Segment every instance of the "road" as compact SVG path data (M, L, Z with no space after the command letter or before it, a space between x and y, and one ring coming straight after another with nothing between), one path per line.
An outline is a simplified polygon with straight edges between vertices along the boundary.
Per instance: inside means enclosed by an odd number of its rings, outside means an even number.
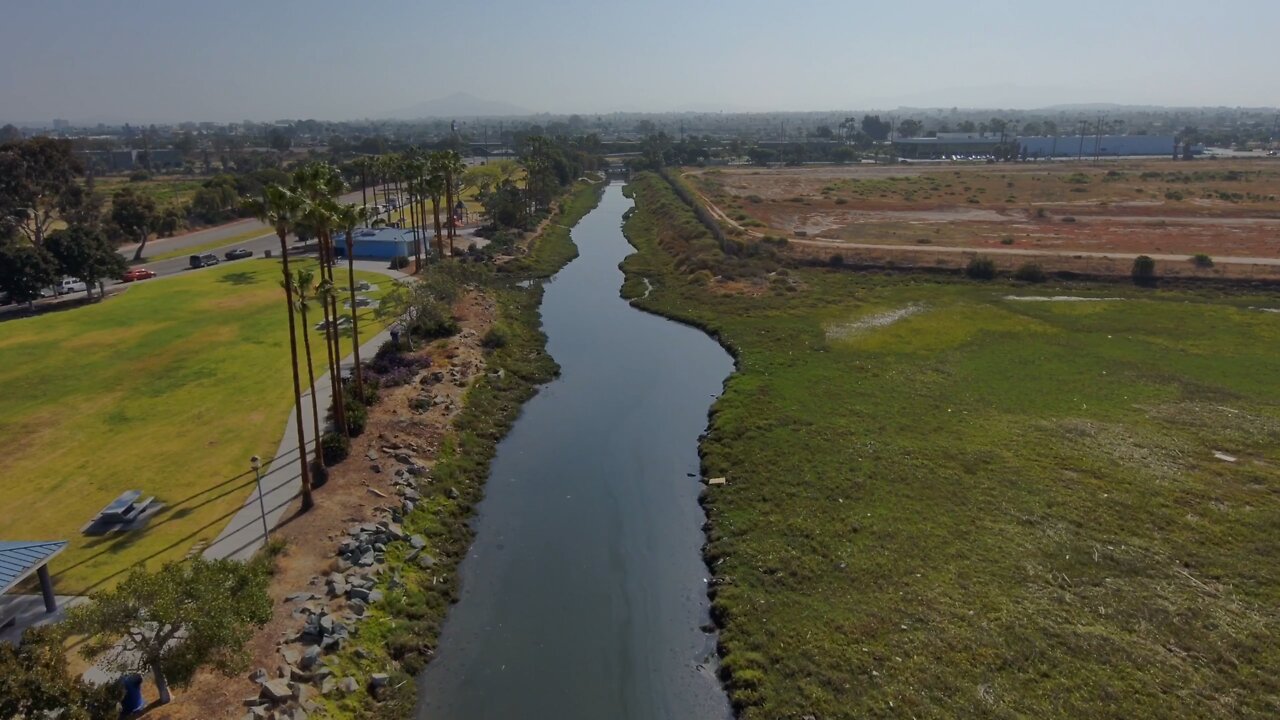
M200 230L170 238L155 239L148 242L144 254L153 256L190 248L206 246L201 252L213 253L221 259L225 251L233 247L251 249L256 257L262 256L266 250L271 249L274 255L279 255L279 241L272 228L254 219L244 219ZM144 261L139 265L155 272L159 275L169 275L188 269L189 263L188 254L166 260ZM137 242L119 247L119 253L131 262L137 247ZM362 195L360 190L342 195L339 199L343 203L360 202ZM207 245L226 239L226 244L211 248ZM245 238L245 234L257 232ZM379 189L379 197L384 190Z

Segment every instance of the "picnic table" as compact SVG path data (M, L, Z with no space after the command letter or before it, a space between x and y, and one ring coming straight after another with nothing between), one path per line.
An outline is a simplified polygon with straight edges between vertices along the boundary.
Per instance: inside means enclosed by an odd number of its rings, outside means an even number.
M137 490L130 490L123 493L109 504L97 515L96 520L112 523L126 523L137 519L150 505L154 500L154 496L139 500L143 494Z

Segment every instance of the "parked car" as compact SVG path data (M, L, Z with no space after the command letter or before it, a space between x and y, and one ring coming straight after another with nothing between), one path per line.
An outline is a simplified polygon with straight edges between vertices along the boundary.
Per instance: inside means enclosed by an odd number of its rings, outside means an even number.
M123 273L120 281L124 283L148 279L156 277L156 273L145 268L131 268Z
M220 262L217 256L210 253L194 255L189 256L189 263L191 268L199 268L218 264Z
M76 278L64 277L55 288L56 292L60 295L69 294L75 292L85 292L87 289L87 283Z
M239 259L248 258L253 256L253 251L245 248L235 248L225 253L224 256L227 261L231 261Z

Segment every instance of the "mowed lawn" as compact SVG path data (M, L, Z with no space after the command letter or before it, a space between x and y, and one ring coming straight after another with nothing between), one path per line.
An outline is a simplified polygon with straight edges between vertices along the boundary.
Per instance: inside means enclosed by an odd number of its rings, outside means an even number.
M703 448L705 472L729 482L707 490L711 541L706 554L722 584L714 598L731 691L745 718L989 717L994 718L1280 717L1280 319L1277 298L1139 289L1126 285L1030 285L794 269L754 297L709 292L688 282L653 245L654 226L642 207L626 227L643 251L626 265L653 278L656 290L640 304L711 327L738 352L739 369L716 404ZM1028 295L1115 298L1088 302L1013 300Z
M70 540L70 548L51 565L59 593L78 593L112 581L132 565L182 558L197 542L214 538L250 492L249 457L269 458L276 452L292 402L287 327L278 262L256 259L137 284L123 294L93 306L0 323L0 436L5 439L0 465L0 540ZM90 538L80 531L104 505L129 488L154 496L167 506L141 531ZM312 339L317 373L323 372L323 334L313 330ZM378 286L377 297L389 287L392 279L375 273L357 273ZM363 337L379 330L371 310L361 311Z

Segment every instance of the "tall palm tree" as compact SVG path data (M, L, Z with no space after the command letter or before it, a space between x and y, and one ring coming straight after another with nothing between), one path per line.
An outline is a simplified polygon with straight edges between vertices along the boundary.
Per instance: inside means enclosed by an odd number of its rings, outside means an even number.
M270 185L265 188L262 199L246 203L246 209L255 217L274 228L280 241L282 269L288 319L295 415L301 483L302 511L308 511L314 506L311 478L308 466L302 415L301 386L298 365L298 356L288 253L287 235L294 229L301 206L301 199L277 185Z
M456 230L454 202L456 184L460 179L466 168L465 164L460 155L455 150L446 150L440 154L440 171L444 177L447 214L449 220L447 224L447 233L449 240L449 251L451 257L453 253L453 240L456 236Z
M434 220L435 240L440 258L445 258L444 240L440 215L440 202L446 191L446 182L444 172L444 165L443 152L432 152L429 158L423 182L423 190L431 199Z
M315 462L318 468L322 461L321 430L316 396L313 363L309 335L308 311L310 302L315 299L315 273L307 269L298 269L292 279L293 286L292 290L294 302L301 321L307 367L308 382L311 389L311 404L315 442Z
M336 205L333 199L344 189L344 183L339 172L330 163L312 162L294 171L293 180L297 193L305 199L304 215L306 224L318 238L321 282L334 283L332 274L334 261L332 241L332 231L335 225L334 212ZM334 296L321 297L325 318L326 340L329 358L329 369L335 421L340 431L346 434L345 400L341 391L341 356L340 339L337 322L339 316Z
M354 231L357 226L364 222L367 217L367 209L353 204L345 204L339 206L336 218L340 227L345 228L345 246L348 268L348 285L352 324L352 342L354 361L353 373L357 395L363 402L365 397L360 356L360 342L358 324L358 311L354 275Z

